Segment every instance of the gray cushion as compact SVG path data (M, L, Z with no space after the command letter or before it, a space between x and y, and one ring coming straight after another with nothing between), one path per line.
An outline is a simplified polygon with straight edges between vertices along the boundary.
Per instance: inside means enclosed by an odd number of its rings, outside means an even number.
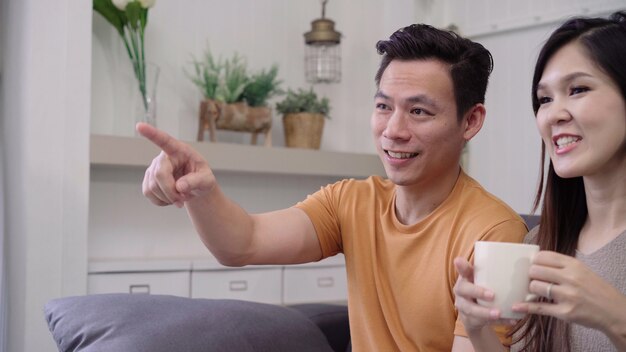
M540 216L538 215L524 214L520 214L520 215L526 223L529 230L533 228L537 225L538 225L540 220Z
M315 324L298 312L282 306L233 300L194 299L160 295L114 294L103 294L60 298L48 302L45 307L45 314L49 328L60 351L83 351L87 352L108 351L148 352L173 351L236 351L240 352L255 351L311 351L332 352L325 337Z

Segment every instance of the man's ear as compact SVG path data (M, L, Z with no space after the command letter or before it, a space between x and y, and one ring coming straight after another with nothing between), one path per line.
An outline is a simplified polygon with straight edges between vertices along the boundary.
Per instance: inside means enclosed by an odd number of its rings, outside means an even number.
M464 131L463 135L465 140L468 141L472 139L481 129L486 115L486 110L483 104L476 104L466 113L463 119Z

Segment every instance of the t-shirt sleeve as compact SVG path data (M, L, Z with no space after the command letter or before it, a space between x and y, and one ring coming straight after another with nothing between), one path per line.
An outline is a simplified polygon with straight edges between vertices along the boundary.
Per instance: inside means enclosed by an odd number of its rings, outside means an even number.
M339 201L343 186L343 182L339 182L334 184L323 187L318 191L313 194L308 196L305 200L296 204L295 207L304 211L313 223L322 251L323 258L332 256L342 251L342 243L340 227L340 215L338 212L340 205Z
M521 218L519 219L512 219L504 221L496 225L491 229L485 233L483 237L479 240L484 241L493 241L506 242L521 243L528 231L526 225Z
M480 239L482 241L493 241L506 242L521 243L528 231L526 225L521 218L519 219L510 219L499 223L486 232ZM494 326L495 332L503 343L510 343L511 339L506 337L509 330L509 328L505 326ZM457 335L467 337L468 335L460 318L458 315L455 325L454 335ZM473 259L473 250L469 259L471 263Z

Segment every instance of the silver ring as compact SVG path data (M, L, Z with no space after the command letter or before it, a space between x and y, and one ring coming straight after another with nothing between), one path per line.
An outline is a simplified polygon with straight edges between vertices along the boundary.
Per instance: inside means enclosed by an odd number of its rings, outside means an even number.
M547 288L547 292L546 296L547 300L552 300L552 296L551 295L552 288L554 284L555 283L550 283Z

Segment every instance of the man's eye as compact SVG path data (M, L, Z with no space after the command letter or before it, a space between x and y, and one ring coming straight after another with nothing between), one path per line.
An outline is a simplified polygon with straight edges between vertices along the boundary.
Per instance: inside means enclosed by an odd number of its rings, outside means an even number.
M539 104L542 105L550 102L553 100L549 97L543 96L544 97L539 97L538 100Z
M376 109L384 110L388 110L389 108L386 104L382 103L377 103L376 105Z
M583 93L589 91L589 88L582 86L580 87L574 87L570 89L570 95L573 95Z
M421 115L425 113L425 111L419 108L415 108L411 110L411 114Z

